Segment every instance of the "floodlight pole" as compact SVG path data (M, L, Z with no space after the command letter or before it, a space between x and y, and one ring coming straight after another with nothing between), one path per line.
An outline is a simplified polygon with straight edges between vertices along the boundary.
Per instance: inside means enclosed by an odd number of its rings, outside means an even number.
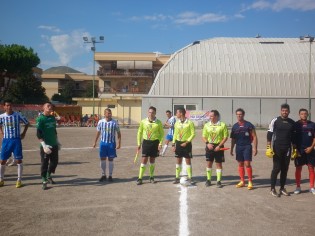
M312 42L314 41L314 37L309 35L305 36L301 36L300 39L301 40L308 39L309 43L309 70L308 93L308 104L309 116L309 120L311 120L311 89L312 83L311 84L312 73L312 69L311 71L312 65L311 61L312 59Z
M92 115L93 119L93 123L92 126L95 126L94 122L95 110L95 53L96 49L95 44L98 43L104 43L104 36L100 36L99 39L99 41L97 41L95 37L91 37L90 39L87 37L83 37L84 43L92 43L91 51L93 51L93 82L92 84L93 88L92 92L93 102L93 111Z

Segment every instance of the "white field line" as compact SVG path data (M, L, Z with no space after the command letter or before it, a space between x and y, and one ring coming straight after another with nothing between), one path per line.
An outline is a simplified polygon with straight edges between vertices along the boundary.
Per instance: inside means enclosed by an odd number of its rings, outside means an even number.
M188 211L187 198L187 194L188 188L184 186L180 185L180 195L179 199L180 205L180 213L179 232L179 236L187 236L189 235L188 222L188 214L187 216Z
M179 222L179 236L187 236L189 235L188 218L188 213L187 194L188 189L187 187L182 185L182 183L185 183L187 179L187 170L185 158L183 158L182 165L181 178L179 186L180 186L179 208L180 219Z

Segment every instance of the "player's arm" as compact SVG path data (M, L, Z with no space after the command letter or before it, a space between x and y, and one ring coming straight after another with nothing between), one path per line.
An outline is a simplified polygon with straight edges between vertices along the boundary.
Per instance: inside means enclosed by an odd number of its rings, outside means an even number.
M4 135L2 125L0 125L0 133L2 137L2 139Z
M172 149L174 152L176 148L175 145L176 139L178 135L178 129L176 127L176 123L174 126L174 131L172 143Z
M37 127L37 133L36 133L38 140L39 138L40 143L43 148L43 149L46 154L50 154L52 152L51 148L52 150L52 146L48 145L45 143L43 131L39 128L41 127Z
M310 153L314 150L315 144L315 135L313 132L313 141L311 145L311 146L306 148L305 151L308 155Z
M221 148L223 148L224 144L228 139L228 137L224 137L221 141L218 146L215 146L217 147L213 150L217 151L220 151Z
M235 133L233 128L235 127L233 125L230 136L231 140L231 142L230 155L233 156L234 154L233 153L234 147L236 143Z
M271 146L272 136L273 138L274 126L275 122L277 119L278 118L274 118L269 125L269 128L267 132L267 146Z
M221 147L222 149L225 143L228 139L228 132L227 127L224 123L223 132L223 138L216 148L213 150L218 151L220 151Z
M163 148L162 147L162 145L164 137L164 131L162 123L162 121L159 125L159 135L160 133L159 140L159 149Z
M164 124L164 127L168 128L172 127L171 126L170 122L169 124L167 120Z
M29 126L29 123L26 123L24 126L23 132L21 134L21 138L22 140L25 136Z
M189 127L190 131L190 135L191 134L188 138L187 141L190 142L193 140L196 135L194 123L190 121Z
M22 140L23 139L24 139L25 136L29 126L29 122L28 121L24 116L19 113L19 117L24 124L24 128L22 133L20 135Z
M267 132L267 145L265 155L270 158L273 158L274 154L274 153L271 147L271 143L273 135L275 122L277 119L278 118L274 118L269 125L269 128Z
M233 156L234 156L234 153L233 152L236 141L236 139L231 137L231 142L230 155Z
M137 147L138 145L137 149L140 150L141 146L141 142L143 133L143 123L141 120L140 125L138 129L137 136Z
M93 146L93 148L95 148L97 144L98 138L99 140L100 132L101 131L97 131L95 139Z
M252 138L253 148L253 155L256 156L257 154L258 140L257 136L256 131L257 130L253 129L251 131Z
M121 145L121 132L119 131L117 131L117 140L118 140L117 144L116 149L120 149Z

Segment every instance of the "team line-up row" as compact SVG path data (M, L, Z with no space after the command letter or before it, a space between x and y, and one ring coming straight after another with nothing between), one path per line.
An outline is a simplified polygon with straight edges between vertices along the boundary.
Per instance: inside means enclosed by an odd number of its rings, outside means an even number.
M290 195L285 188L290 159L294 159L296 184L295 194L301 193L300 187L302 166L307 165L309 170L310 192L315 194L314 186L315 146L315 124L308 120L308 111L301 108L299 112L300 120L295 122L289 118L290 108L288 104L281 104L280 115L271 121L267 134L267 141L266 156L273 159L273 167L271 173L271 195L277 197ZM136 184L141 186L146 168L149 161L149 182L154 183L155 160L159 153L163 156L170 143L176 158L176 163L174 184L180 183L180 174L182 170L182 162L185 158L187 176L186 185L194 184L192 180L192 141L196 135L194 123L186 117L186 110L182 108L177 109L174 117L170 111L166 111L167 121L163 124L156 116L156 108L151 106L145 119L141 120L137 134L137 156L141 154L141 161L138 178ZM209 122L205 124L202 130L202 139L205 144L206 172L206 179L205 183L207 187L211 186L212 168L214 161L216 168L216 186L221 189L222 171L222 164L225 160L223 152L229 148L223 146L230 136L231 140L230 154L234 157L234 149L238 167L240 182L235 186L238 188L245 187L245 169L248 177L247 189L254 189L252 178L252 156L257 155L257 149L258 141L254 125L244 119L245 111L240 108L235 111L237 121L233 126L229 135L226 124L220 118L218 110L211 110ZM4 101L5 113L0 115L0 131L3 136L1 154L0 177L0 187L4 186L4 175L7 161L13 153L18 168L18 178L16 184L17 189L22 186L23 160L21 139L25 137L29 123L25 117L18 112L14 112L11 101ZM55 173L58 164L59 152L61 145L58 140L55 117L53 117L52 103L45 103L43 107L43 111L36 121L37 137L40 143L42 189L47 189L47 183L56 184L51 175ZM113 181L114 160L117 156L116 151L121 145L121 134L118 122L112 118L112 111L107 108L104 112L104 118L99 121L96 127L97 131L93 147L96 147L100 137L99 151L101 175L100 182ZM280 187L279 194L276 190L276 183L280 172ZM164 136L164 131L163 126L169 128L163 146ZM24 123L24 131L20 131L20 123ZM106 174L107 161L109 172L108 178Z
M267 143L266 156L273 159L273 167L271 173L271 195L277 197L281 195L290 196L285 187L290 160L293 159L296 167L296 186L295 195L302 192L300 187L302 166L307 165L309 170L310 182L310 192L315 194L314 186L315 146L315 124L308 120L308 111L305 109L300 109L299 114L300 120L296 122L289 118L290 108L288 104L282 104L280 111L280 116L273 119L270 123L267 135ZM216 110L211 110L209 122L205 124L202 130L202 139L205 143L206 171L206 187L211 186L212 168L214 161L216 166L216 186L221 189L222 169L222 164L225 160L224 157L225 143L230 136L231 139L230 155L234 156L234 148L238 167L240 182L235 186L238 188L245 187L245 169L248 177L247 189L253 189L252 172L251 161L253 156L257 155L257 148L258 142L254 125L244 119L246 113L241 107L235 111L237 121L233 126L229 135L226 124L220 118L220 113ZM191 163L192 153L192 141L196 135L195 130L194 123L185 117L186 110L182 108L176 109L176 117L172 116L171 111L166 111L167 120L164 125L169 128L164 146L162 143L163 137L163 123L156 118L156 107L149 107L148 112L148 117L142 120L139 127L137 137L138 151L142 148L142 157L137 184L141 186L143 176L148 162L149 162L150 182L155 183L154 178L155 158L160 151L163 156L169 143L172 142L172 148L176 156L175 184L180 182L180 175L182 168L182 161L185 157L186 169L188 177L186 184L193 184L192 177L192 167ZM280 172L280 189L279 194L276 190L276 183Z

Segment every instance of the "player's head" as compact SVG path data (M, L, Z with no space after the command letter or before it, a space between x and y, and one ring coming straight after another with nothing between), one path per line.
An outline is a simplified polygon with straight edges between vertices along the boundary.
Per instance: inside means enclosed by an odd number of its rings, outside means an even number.
M308 117L308 110L304 108L301 108L299 111L299 116L302 121L306 121Z
M220 113L216 110L211 110L210 113L210 121L213 123L215 123L219 121L220 119Z
M50 115L53 110L52 105L52 103L50 102L48 102L44 104L43 107L43 114L46 115Z
M150 106L148 110L148 116L149 120L154 120L156 115L156 108L152 106Z
M169 110L166 111L166 115L169 119L172 115L172 112Z
M3 105L4 109L7 114L11 114L13 112L12 105L12 101L7 99L8 100L4 100L3 103Z
M186 112L185 108L181 107L177 109L176 112L176 116L179 120L180 119L182 118L182 120L185 116Z
M286 103L284 104L282 104L281 107L281 117L283 118L287 118L289 116L290 110L290 106Z
M235 111L238 122L239 121L243 121L244 120L245 112L242 108L239 108Z
M107 120L110 120L112 117L112 112L110 108L106 108L104 111L104 115Z

